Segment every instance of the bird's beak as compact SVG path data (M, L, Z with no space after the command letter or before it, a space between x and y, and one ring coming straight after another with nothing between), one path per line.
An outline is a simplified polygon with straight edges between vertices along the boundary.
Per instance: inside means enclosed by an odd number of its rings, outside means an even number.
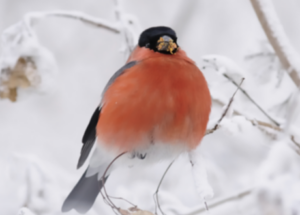
M159 51L163 51L171 53L169 54L174 54L177 50L178 46L177 45L173 40L173 39L168 36L163 36L162 38L161 36L157 42L157 50Z

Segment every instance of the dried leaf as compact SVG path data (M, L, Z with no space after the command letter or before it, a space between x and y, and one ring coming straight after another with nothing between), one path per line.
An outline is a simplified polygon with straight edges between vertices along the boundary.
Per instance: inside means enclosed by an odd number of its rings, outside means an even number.
M41 83L41 79L37 71L37 69L33 61L30 57L20 57L17 62L14 68L12 69L8 68L7 67L5 71L2 71L2 74L4 74L0 79L0 83L1 89L0 94L0 98L7 98L14 102L16 101L17 97L17 89L20 88L27 88L31 86L36 86Z
M136 207L132 207L128 209L128 210L132 212L141 210L135 206Z
M148 211L144 211L144 210L137 209L137 210L131 213L131 215L154 215L154 214Z
M148 211L145 211L140 209L136 207L131 207L133 208L129 208L128 210L119 209L120 214L123 215L154 215L154 214Z
M131 215L131 213L129 211L121 209L119 209L119 213L122 215Z

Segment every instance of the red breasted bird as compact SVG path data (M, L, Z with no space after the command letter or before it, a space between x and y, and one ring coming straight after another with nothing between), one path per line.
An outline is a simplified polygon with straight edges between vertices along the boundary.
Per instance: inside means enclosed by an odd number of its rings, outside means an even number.
M102 186L102 175L114 158L123 152L127 153L114 162L107 174L122 165L144 165L162 160L166 158L174 157L183 152L194 149L199 145L205 133L209 117L211 105L211 98L206 81L202 73L195 64L178 45L176 33L171 28L165 27L155 27L145 30L140 36L138 45L133 51L126 64L113 75L105 87L102 96L102 100L92 116L82 139L83 145L77 168L81 168L96 142L96 146L87 169L65 201L62 207L63 212L74 209L81 213L87 212L92 206Z

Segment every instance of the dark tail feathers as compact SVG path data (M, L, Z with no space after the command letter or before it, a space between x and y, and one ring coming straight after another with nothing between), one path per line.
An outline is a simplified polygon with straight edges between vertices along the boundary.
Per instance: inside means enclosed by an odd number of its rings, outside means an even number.
M85 172L81 178L68 196L64 202L62 208L62 212L67 212L73 209L82 214L87 212L93 205L103 185L101 180L99 181L98 182L97 177L98 173L90 177L85 177L87 171L85 171Z

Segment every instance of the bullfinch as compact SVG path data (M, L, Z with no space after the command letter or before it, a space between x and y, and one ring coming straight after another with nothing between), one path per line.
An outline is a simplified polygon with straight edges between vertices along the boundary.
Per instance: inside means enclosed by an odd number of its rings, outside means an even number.
M100 103L93 114L87 127L82 140L83 144L77 168L82 166L91 152L93 151L87 169L64 202L62 208L63 213L73 209L81 213L85 213L91 208L104 183L102 179L103 173L107 170L107 178L111 171L121 166L144 165L165 159L169 159L177 156L183 152L195 149L200 143L205 134L211 107L211 98L207 83L202 73L196 65L177 44L177 37L175 31L168 27L152 27L142 32L139 39L138 44L131 54L125 65L116 72L110 79L104 89ZM107 169L112 160L123 152L127 152L117 160Z

